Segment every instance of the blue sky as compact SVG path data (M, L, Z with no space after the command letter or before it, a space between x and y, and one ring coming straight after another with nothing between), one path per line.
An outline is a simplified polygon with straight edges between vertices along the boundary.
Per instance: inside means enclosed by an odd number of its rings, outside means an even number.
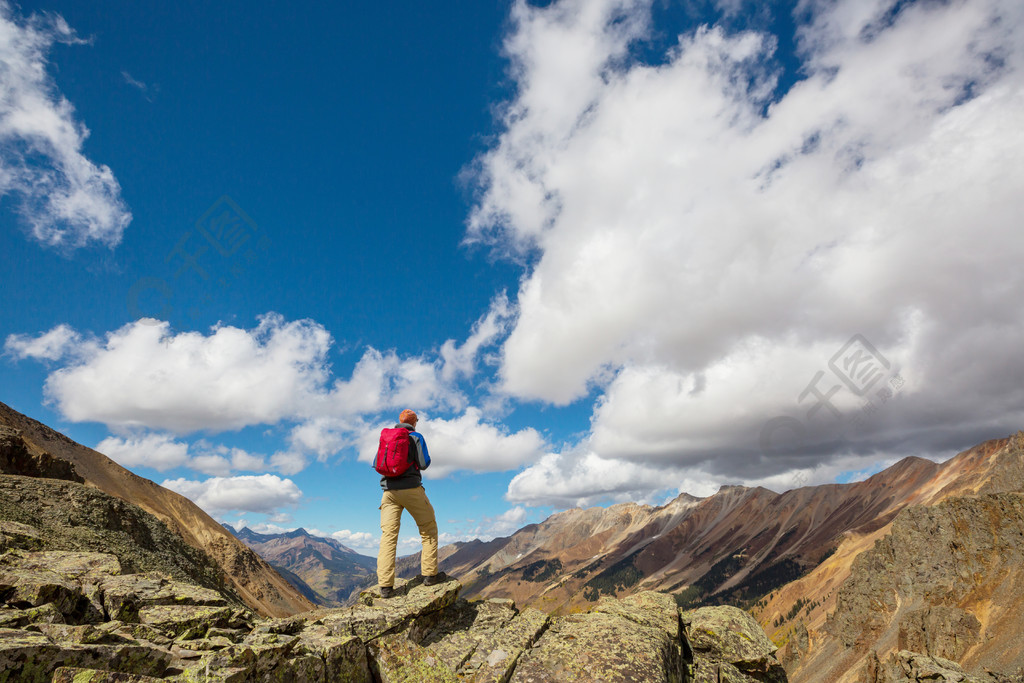
M378 485L368 465L376 433L407 406L416 409L436 463L426 484L447 541L504 534L564 507L632 500L658 504L682 492L705 496L727 482L785 488L852 478L912 454L941 460L983 439L1004 436L1024 425L1020 258L1024 136L1022 7L1008 0L937 4L854 0L789 4L655 0L565 0L549 3L398 3L357 9L266 4L0 3L0 263L3 300L0 399L195 500L219 520L266 530L307 527L373 554L377 535ZM416 549L411 521L403 545Z

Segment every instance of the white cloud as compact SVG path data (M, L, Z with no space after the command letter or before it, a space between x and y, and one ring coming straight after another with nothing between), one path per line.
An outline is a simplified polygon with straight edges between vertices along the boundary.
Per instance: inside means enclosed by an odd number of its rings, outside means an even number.
M557 508L584 507L610 502L650 502L651 497L686 484L695 490L706 491L707 485L703 481L695 480L687 481L680 478L678 470L643 465L627 461L601 457L592 453L567 452L546 455L535 464L515 476L509 485L506 497L509 501L533 506L550 505Z
M221 514L228 511L270 513L283 506L298 504L302 498L302 492L293 481L269 474L254 476L214 477L200 482L183 478L163 481L161 485L186 496L210 514Z
M447 340L442 346L440 353L443 362L441 376L448 383L460 377L470 377L474 374L477 357L481 349L493 343L497 338L505 333L513 313L506 295L504 291L492 301L487 314L475 323L469 337L461 346L457 346L455 340Z
M185 467L205 474L226 477L236 470L257 471L265 467L263 456L251 454L242 449L215 444L200 440L191 445L174 439L171 435L159 433L144 433L123 437L111 436L100 442L95 448L125 467L134 468L142 466L150 467L162 472L178 467Z
M292 423L286 448L270 456L268 465L285 476L300 472L313 456L322 462L348 447L359 448L359 457L368 461L375 451L378 428L367 427L367 415L376 421L381 413L413 407L423 415L435 408L460 409L466 400L453 381L471 374L480 349L500 335L510 314L505 298L498 297L462 346L446 345L440 358L408 357L367 347L348 379L332 379L327 355L332 342L328 330L311 320L287 322L279 315L267 314L250 330L220 324L206 335L196 332L172 333L167 322L147 319L131 323L98 339L86 340L65 324L37 336L10 336L5 349L17 358L60 359L64 364L49 374L45 386L46 397L71 421L101 421L113 430L156 429L185 434L200 430L219 432L259 424ZM492 471L513 469L535 458L544 448L544 439L532 428L512 433L496 424L483 422L480 409L469 407L459 418L431 420L431 444L441 457L431 471L438 477L457 469ZM205 473L225 476L233 470L263 468L263 457L201 443L189 465Z
M279 316L266 314L252 331L222 325L206 335L194 332L171 333L167 323L148 320L132 323L106 335L106 340L83 350L77 358L48 376L45 393L68 419L79 421L99 421L115 428L143 426L183 433L204 429L214 431L240 428L252 424L276 422L312 409L316 401L323 399L328 372L325 356L332 339L323 327L309 320L286 322Z
M86 340L67 324L38 335L9 335L4 350L18 359L62 360L64 365L47 376L45 395L71 421L100 421L115 429L145 427L183 434L200 430L215 432L287 420L296 422L290 442L301 451L312 452L322 460L344 446L349 435L362 427L357 415L415 406L420 410L438 406L458 408L466 401L463 395L441 376L441 362L421 357L401 357L396 353L367 348L349 379L332 382L327 354L333 339L324 327L312 320L287 321L273 313L262 316L257 326L248 330L220 324L205 335L198 332L172 332L167 322L145 318L108 333L103 340ZM489 325L490 314L474 334ZM477 343L472 338L460 350Z
M374 413L387 409L402 409L410 406L427 407L440 405L458 409L465 403L465 397L440 377L439 364L426 358L412 357L403 358L393 351L383 352L368 347L356 366L350 379L337 381L332 389L330 400L336 414L357 414Z
M241 448L227 446L220 444L212 444L203 439L192 445L194 454L187 464L189 468L209 475L222 476L229 476L234 470L257 471L266 468L263 456L249 453Z
M287 475L293 475L302 471L307 466L307 460L304 454L294 451L281 451L272 455L270 459L270 464L272 468L281 473Z
M127 84L140 91L145 99L151 103L155 101L155 97L161 88L156 84L149 84L134 77L127 70L122 70L121 74L124 80Z
M460 416L449 420L421 414L417 428L424 436L432 460L430 468L423 473L427 478L439 478L457 470L468 470L476 472L494 472L511 470L533 461L545 452L546 444L539 432L530 427L512 433L502 426L481 421L483 416L478 408L470 407ZM359 460L371 463L376 452L381 425L368 426L358 439Z
M125 438L108 437L95 446L95 450L106 455L119 464L127 468L142 466L151 467L161 472L188 464L190 461L188 444L176 441L171 436L164 434L147 434L142 436Z
M494 517L484 519L484 523L478 528L476 537L486 539L510 535L525 525L528 515L527 510L521 506L516 506Z
M355 532L348 530L339 530L328 535L344 545L355 549L372 550L376 551L379 546L379 538L367 532Z
M18 198L18 213L33 238L46 245L70 249L94 242L109 246L117 245L132 217L121 197L121 188L111 169L104 165L97 166L83 155L82 146L90 131L75 119L74 106L60 94L47 70L47 55L54 43L83 43L60 15L33 15L21 18L6 0L0 1L0 113L0 197L11 194Z
M82 337L68 325L62 324L36 337L14 334L8 336L5 342L4 351L18 359L32 358L36 360L44 360L55 361L61 359L70 351L82 345Z
M813 20L798 33L805 78L773 102L772 36L705 26L682 37L657 66L627 56L633 41L649 35L649 3L623 0L564 0L542 7L516 2L511 33L505 44L518 90L505 110L502 135L475 166L481 197L469 221L469 239L488 241L500 251L531 254L531 265L514 300L517 317L501 351L500 386L512 397L564 405L599 390L591 433L569 454L547 456L512 482L510 500L526 501L559 494L557 473L565 466L571 474L559 493L567 503L598 493L635 496L659 486L662 467L752 480L808 468L838 455L961 447L1021 424L1024 389L1006 378L1024 373L1018 348L1024 332L1022 211L1024 143L1024 5L1010 0L907 4L891 14L893 3L805 3ZM851 434L851 422L863 402L844 389L841 421L808 420L803 450L788 457L760 458L758 434L768 418L807 413L797 396L853 333L861 333L904 373L905 392L869 418L867 431ZM592 480L580 462L608 475L606 483Z
M232 470L231 463L228 459L222 456L209 453L194 456L189 462L190 468L204 474L223 477L229 476Z
M264 459L261 455L249 453L239 448L230 448L229 450L233 469L245 471L257 471L264 468Z
M294 427L291 432L289 438L293 446L300 450L314 453L322 461L341 450L348 442L345 435L353 429L346 421L324 417L310 419Z
M521 506L515 506L498 515L485 517L481 520L468 519L461 522L457 520L450 520L444 525L446 529L456 529L452 531L442 531L439 535L439 543L443 545L478 540L488 541L498 537L511 535L525 525L529 516L528 510Z
M756 466L711 468L707 462L697 466L679 465L669 462L638 462L622 459L601 457L591 452L574 451L558 454L549 454L517 475L509 485L506 500L531 506L549 506L559 509L625 502L637 502L658 506L681 493L702 497L713 495L722 485L737 485L766 488L779 493L796 488L834 483L839 476L864 471L872 474L895 463L899 458L883 452L872 451L860 454L841 454L824 463L805 466L794 464L783 471L767 470Z

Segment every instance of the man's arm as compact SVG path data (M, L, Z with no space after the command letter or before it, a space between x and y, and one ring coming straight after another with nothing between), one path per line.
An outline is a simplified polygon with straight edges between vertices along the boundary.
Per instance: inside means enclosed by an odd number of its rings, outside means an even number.
M414 431L410 433L414 446L416 462L419 469L423 470L428 468L431 461L425 440L422 435Z

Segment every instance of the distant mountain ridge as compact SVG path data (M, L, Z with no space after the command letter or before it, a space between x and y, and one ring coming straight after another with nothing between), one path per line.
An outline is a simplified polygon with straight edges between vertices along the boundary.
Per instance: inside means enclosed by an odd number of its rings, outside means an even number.
M316 604L326 606L339 606L348 601L371 579L375 582L376 559L362 555L334 539L312 535L302 528L278 534L266 534L255 532L247 528L236 529L225 523L224 527L284 575L309 599Z

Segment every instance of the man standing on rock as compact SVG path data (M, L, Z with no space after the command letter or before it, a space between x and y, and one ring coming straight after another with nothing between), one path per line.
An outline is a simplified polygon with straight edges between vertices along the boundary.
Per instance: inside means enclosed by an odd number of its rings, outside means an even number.
M407 409L400 412L399 423L394 428L382 430L380 450L377 457L379 462L386 446L385 439L408 438L408 466L392 476L382 475L380 482L383 493L380 507L382 536L377 563L378 582L382 598L390 598L394 593L396 553L402 511L408 509L417 525L422 539L421 570L424 585L434 585L450 579L444 572L437 573L438 530L434 511L422 485L421 470L428 468L431 462L424 437L415 430L419 418L414 411ZM405 435L395 430L405 430Z

